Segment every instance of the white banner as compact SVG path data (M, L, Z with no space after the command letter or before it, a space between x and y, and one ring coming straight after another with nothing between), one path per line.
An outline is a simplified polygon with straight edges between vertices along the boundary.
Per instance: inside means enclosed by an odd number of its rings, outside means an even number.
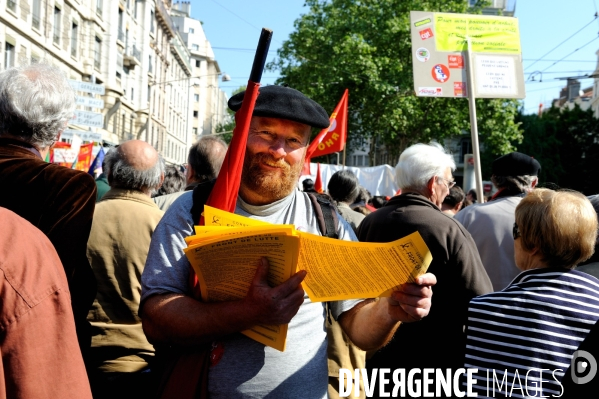
M86 82L81 81L69 80L69 83L74 90L92 94L96 94L105 95L105 87L102 85Z
M65 129L61 134L60 138L71 139L75 135L79 136L82 140L90 142L92 141L97 142L101 141L102 137L101 133L94 132L90 131L84 131L69 129Z
M71 124L73 124L92 127L103 128L103 114L101 113L92 112L79 110L75 110L73 120L72 118Z
M76 104L78 105L91 107L103 109L104 107L104 101L100 99L98 99L91 97L76 96L75 99Z
M369 191L373 195L393 196L397 192L398 188L395 182L395 172L394 168L388 165L382 165L371 167L352 167L346 166L345 169L351 170L357 177L361 185ZM335 172L344 169L341 165L320 164L321 176L323 183L323 187L325 191L330 178ZM316 182L317 163L310 163L310 170L311 176L301 176L299 188L303 179L310 178Z

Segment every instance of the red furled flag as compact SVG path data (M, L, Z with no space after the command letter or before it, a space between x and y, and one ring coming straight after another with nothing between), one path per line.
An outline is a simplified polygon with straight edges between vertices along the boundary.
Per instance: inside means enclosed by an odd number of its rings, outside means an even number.
M317 192L322 193L324 192L322 178L321 180L320 163L318 163L317 165L316 180L315 178L314 188Z
M311 143L306 152L306 160L319 156L342 151L345 146L347 138L347 125L348 103L348 89L346 89L340 101L334 110L330 118L330 127L322 130Z
M240 184L250 124L255 105L259 92L260 82L272 36L272 30L263 28L261 34L247 87L243 98L241 107L235 114L236 125L233 132L233 136L217 179L206 204L213 207L229 212L234 213ZM202 216L200 220L200 225L204 225Z
M229 212L234 213L236 206L247 142L247 138L252 115L259 92L260 83L252 82L251 79L248 83L241 107L235 114L235 118L236 124L233 132L233 136L214 187L205 205L208 205Z

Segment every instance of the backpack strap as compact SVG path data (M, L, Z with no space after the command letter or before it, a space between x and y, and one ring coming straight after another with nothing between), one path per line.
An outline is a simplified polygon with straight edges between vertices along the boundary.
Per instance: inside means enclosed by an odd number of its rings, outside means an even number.
M193 197L193 205L191 209L192 218L195 224L199 224L201 214L204 210L204 206L214 186L216 179L212 179L203 182L197 185L193 190L192 199Z
M337 233L338 221L335 207L331 199L327 195L308 192L307 194L311 200L317 219L320 231L323 236L336 239L339 238Z

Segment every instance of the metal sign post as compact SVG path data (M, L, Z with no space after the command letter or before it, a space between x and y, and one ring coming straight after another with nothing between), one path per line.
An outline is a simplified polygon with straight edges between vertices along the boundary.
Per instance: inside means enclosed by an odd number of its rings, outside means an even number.
M474 74L472 50L470 37L467 38L468 43L467 56L468 69L467 80L469 89L468 92L469 108L471 131L471 136L474 161L475 183L478 201L483 204L485 201L482 183L482 179L478 133L475 96L473 88L474 88Z

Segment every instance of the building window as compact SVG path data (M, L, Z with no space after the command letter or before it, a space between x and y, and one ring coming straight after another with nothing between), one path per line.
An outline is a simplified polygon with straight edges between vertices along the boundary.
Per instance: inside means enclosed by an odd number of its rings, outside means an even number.
M194 128L196 127L192 128L192 133L195 135L197 135L198 131L198 128Z
M17 7L16 0L7 0L7 8L12 11L15 12Z
M103 8L103 0L96 0L96 11L97 15L102 16Z
M194 100L195 102L199 102L200 101L200 97L199 94L194 94Z
M199 49L199 45L195 44L192 44L192 50L198 51Z
M94 52L94 65L96 69L100 69L101 65L101 50L102 42L100 38L96 36L95 35Z
M71 34L71 55L75 57L77 56L78 30L78 25L74 22L72 23Z
M154 12L155 11L151 10L150 15L150 32L153 33L154 33L155 30L154 25Z
M126 41L125 40L125 35L123 29L123 9L122 11L119 7L118 14L118 26L117 39L122 42Z
M199 60L195 60L195 66L199 68L201 65L201 61Z
M149 73L153 73L152 57L150 54L149 58L149 62L148 71Z
M53 41L55 44L59 44L60 42L61 24L60 26L61 20L61 12L60 8L56 7L54 7L54 26L53 37Z
M130 95L131 101L134 101L134 89L132 86L131 91L131 97Z
M193 34L195 31L193 30L195 29L190 27L189 29L189 33Z
M14 66L15 56L15 46L10 43L6 42L5 43L5 55L4 64L5 70Z
M40 27L40 23L41 17L40 19L41 11L41 0L33 0L32 5L32 27L39 29Z
M194 118L198 118L199 112L197 111L193 111L193 116Z

